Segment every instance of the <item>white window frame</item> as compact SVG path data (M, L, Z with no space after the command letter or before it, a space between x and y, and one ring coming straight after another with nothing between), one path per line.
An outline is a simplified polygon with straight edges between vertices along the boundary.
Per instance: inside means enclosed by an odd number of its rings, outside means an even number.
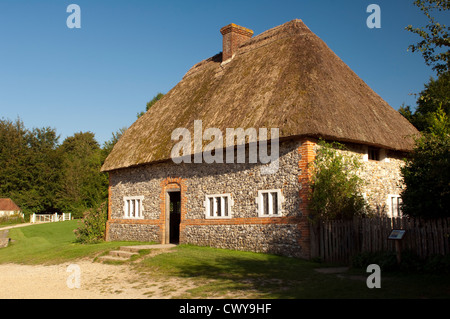
M232 200L231 194L228 193L224 194L220 194L206 195L204 203L205 211L205 215L206 219L228 219L232 218L232 213L231 206L234 204ZM226 203L227 208L225 211L224 208ZM213 207L210 206L212 201ZM219 203L220 200L220 205ZM220 207L220 212L219 210Z
M127 196L123 197L124 204L123 209L123 215L125 219L142 219L144 218L143 211L144 209L143 204L144 196Z
M281 217L282 215L282 204L284 199L282 195L281 189L272 189L270 190L258 190L257 204L258 208L258 217ZM267 213L264 212L263 198L263 194L268 194L268 204L269 212ZM277 193L277 201L276 205L277 209L277 213L275 215L273 212L273 194Z
M399 195L389 194L387 199L387 203L388 211L387 215L392 218L393 217L402 217L402 213L401 208L399 205L401 205L402 201L401 200L401 196ZM396 200L395 207L393 207L392 202L392 201L395 197ZM395 212L393 211L394 209L395 211Z
M378 153L379 159L377 160L372 160L372 159L369 161L380 162L390 162L390 160L388 156L387 155L387 150L383 148L379 148L381 149L378 149ZM368 162L369 160L369 147L367 146L365 146L365 151L363 155L363 160L364 162Z

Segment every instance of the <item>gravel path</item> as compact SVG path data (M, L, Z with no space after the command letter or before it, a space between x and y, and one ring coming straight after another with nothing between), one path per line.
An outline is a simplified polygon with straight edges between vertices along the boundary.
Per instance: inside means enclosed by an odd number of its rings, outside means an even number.
M65 264L44 266L45 265L26 265L6 264L0 265L0 299L93 299L133 299L154 298L163 299L177 297L194 286L189 280L178 278L165 278L157 276L145 275L136 272L125 265L109 265L85 260L73 263L79 267L71 268L69 263ZM76 269L79 269L80 288L76 288Z
M135 271L128 265L112 265L86 260L80 260L75 262L56 265L34 265L0 264L0 299L123 299L132 299L155 298L162 299L175 298L195 286L189 279L157 276L139 273ZM28 226L28 223L0 228L0 239L8 236L8 230L12 228ZM78 271L80 287L76 287L75 277Z

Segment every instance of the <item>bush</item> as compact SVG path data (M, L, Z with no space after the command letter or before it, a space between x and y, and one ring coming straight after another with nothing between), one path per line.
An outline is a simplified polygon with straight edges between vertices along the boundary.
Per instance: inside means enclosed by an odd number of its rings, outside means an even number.
M0 225L9 225L23 223L25 222L23 216L20 214L12 214L14 215L0 216Z
M429 258L424 266L424 270L427 272L438 273L442 274L445 273L450 273L450 255L434 255Z
M107 216L107 204L103 204L98 208L86 213L78 228L74 230L76 238L76 242L87 244L97 243L104 240L106 226Z
M368 265L373 264L378 264L383 271L388 271L397 270L398 268L395 252L385 252L379 251L381 252L364 252L356 255L352 257L352 267L357 268L361 268L366 269Z
M350 219L358 215L362 215L367 212L367 204L361 192L364 181L359 177L357 173L362 165L358 157L346 153L343 145L336 142L330 144L320 140L318 145L317 154L312 166L310 167L312 175L309 208L311 212L309 216L312 221L342 219Z
M404 165L401 169L401 173L404 181L405 187L401 194L402 200L402 214L409 217L432 218L450 217L450 120L443 110L439 109L434 115L433 120L433 124L430 128L431 133L423 133L421 137L416 140L416 146Z
M450 255L434 255L424 259L419 258L416 254L410 251L402 251L401 260L400 264L397 263L396 254L395 252L387 251L381 251L377 252L368 252L360 253L352 257L351 266L357 268L366 269L369 264L378 264L383 271L397 271L410 272L433 273L437 273L441 274L446 273L450 273Z

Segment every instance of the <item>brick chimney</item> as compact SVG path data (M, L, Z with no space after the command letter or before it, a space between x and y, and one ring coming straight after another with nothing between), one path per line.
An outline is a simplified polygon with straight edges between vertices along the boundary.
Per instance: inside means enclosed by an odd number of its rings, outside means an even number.
M241 44L250 39L253 35L253 31L249 29L239 26L233 23L232 23L220 29L220 31L223 36L223 44L222 61L225 61L233 57L237 49Z

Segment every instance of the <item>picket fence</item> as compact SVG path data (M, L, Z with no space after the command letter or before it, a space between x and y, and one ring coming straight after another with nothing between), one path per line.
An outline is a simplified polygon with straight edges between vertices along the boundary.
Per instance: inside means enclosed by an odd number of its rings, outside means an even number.
M389 235L393 229L402 229L406 230L405 236L401 241L402 250L407 250L412 252L421 258L425 258L432 255L441 254L441 255L450 254L450 218L429 220L418 219L402 217L397 218L379 217L373 218L354 218L353 220L345 221L338 220L334 221L322 222L311 226L311 248L312 257L319 257L323 260L329 262L349 262L354 255L363 252L394 251L396 250L394 241L388 239Z
M52 214L37 214L33 213L30 217L30 222L33 223L57 222L62 221L71 220L71 213L64 213L59 215L58 213Z

